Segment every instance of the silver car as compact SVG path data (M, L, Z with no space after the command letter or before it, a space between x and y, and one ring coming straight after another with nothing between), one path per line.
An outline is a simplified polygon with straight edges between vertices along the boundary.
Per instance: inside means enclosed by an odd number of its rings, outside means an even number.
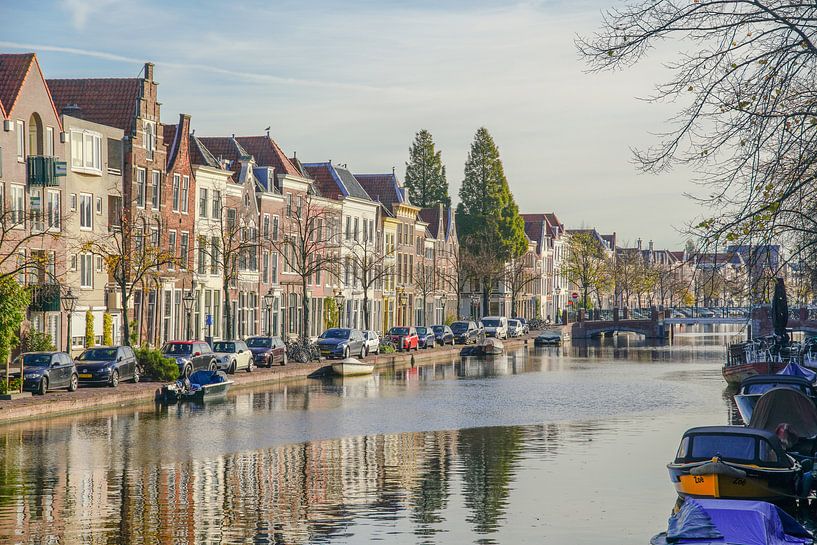
M376 355L380 353L380 337L378 333L371 330L367 330L363 332L366 354L374 354Z

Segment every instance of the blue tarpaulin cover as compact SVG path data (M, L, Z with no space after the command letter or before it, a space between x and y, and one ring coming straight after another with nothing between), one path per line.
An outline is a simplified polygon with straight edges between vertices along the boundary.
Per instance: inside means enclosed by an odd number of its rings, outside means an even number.
M197 385L204 386L204 385L221 383L226 381L226 376L220 371L200 370L190 374L189 380L192 385Z
M817 373L811 370L799 365L795 363L789 363L780 371L776 374L780 375L797 376L805 378L811 382L814 382L817 377Z
M789 515L772 504L758 501L728 500L686 499L679 511L670 517L667 532L656 536L650 541L654 545L685 544L708 545L793 545L814 543L810 533Z

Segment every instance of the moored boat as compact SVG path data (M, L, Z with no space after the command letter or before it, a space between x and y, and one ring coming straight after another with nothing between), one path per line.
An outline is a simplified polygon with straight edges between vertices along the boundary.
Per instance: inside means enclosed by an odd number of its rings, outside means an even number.
M770 390L761 396L756 405L748 427L774 432L786 450L795 456L810 458L814 457L815 441L817 437L817 408L813 399L796 389L782 387Z
M228 379L226 374L222 371L200 370L193 373L186 379L180 379L176 383L163 386L157 397L158 401L165 403L171 403L189 401L203 402L225 397L230 387L234 382Z
M749 378L756 375L777 373L787 366L785 362L774 362L758 361L760 362L730 364L724 365L722 369L722 374L727 383L737 385Z
M342 376L352 376L372 374L375 364L363 362L355 358L347 358L332 364L332 369L335 374Z
M817 401L817 391L809 380L801 376L777 374L769 375L764 375L751 376L741 383L738 393L734 397L737 408L744 423L748 425L758 400L769 391L779 388L785 388L798 391L813 401Z
M752 501L705 499L687 499L669 518L667 531L654 536L650 541L650 545L687 545L742 544L765 545L801 545L813 543L813 537L805 528L779 507L765 502Z
M683 436L674 461L667 465L671 481L680 497L743 499L774 501L796 498L802 473L801 465L786 452L777 436L767 431L737 426L709 426L689 429Z

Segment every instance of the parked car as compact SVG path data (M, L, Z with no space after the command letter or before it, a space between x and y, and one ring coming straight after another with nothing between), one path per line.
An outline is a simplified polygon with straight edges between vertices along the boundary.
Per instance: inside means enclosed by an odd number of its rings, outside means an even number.
M520 321L516 319L509 319L508 322L508 337L511 338L521 337L523 334L523 327Z
M434 348L435 346L436 337L432 328L424 327L415 327L417 333L418 339L418 346L423 349Z
M519 321L521 325L522 329L522 335L526 335L530 333L530 328L528 320L524 318L516 317L512 319Z
M317 343L321 356L329 358L336 357L345 359L352 355L365 357L366 345L362 331L350 328L330 328L322 333L319 337Z
M248 372L252 372L254 365L253 356L246 343L240 340L232 341L215 341L213 344L213 350L215 354L217 366L220 370L224 370L228 373L233 374L238 370L244 370Z
M457 321L452 323L451 328L454 338L456 344L466 344L477 343L479 340L480 332L476 322L470 321Z
M66 388L70 392L77 390L79 378L74 363L66 352L32 352L19 355L11 365L21 367L23 375L23 390L30 391L43 395L50 389Z
M483 317L481 321L484 326L484 332L486 337L495 337L499 339L508 339L508 321L506 317L502 316L486 316L488 317Z
M180 375L184 377L189 377L192 372L203 369L215 371L217 368L216 356L210 347L209 344L203 341L168 341L161 349L163 355L175 360L179 368Z
M445 346L445 345L449 344L453 346L455 343L454 338L454 334L452 330L449 326L445 325L435 325L431 327L435 335L435 343Z
M97 347L87 348L76 358L75 363L78 373L78 377L81 384L106 384L114 388L123 380L131 380L135 383L139 382L141 374L135 355L131 347L127 346L114 346L112 347Z
M392 327L387 334L390 339L398 351L415 349L413 350L419 350L419 339L415 327L400 326L396 327Z
M288 361L286 346L282 339L277 336L255 336L246 339L246 343L253 357L255 366L262 367L260 366L270 367L274 364L286 365Z
M363 332L366 348L366 354L380 354L380 337L378 333L372 330L368 330Z

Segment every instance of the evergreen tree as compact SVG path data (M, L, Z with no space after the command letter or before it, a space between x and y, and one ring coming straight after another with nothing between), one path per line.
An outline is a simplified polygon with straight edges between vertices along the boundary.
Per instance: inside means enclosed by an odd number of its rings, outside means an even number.
M458 234L465 250L474 253L485 254L485 249L490 247L490 254L496 260L503 263L523 255L529 246L524 229L524 224L510 190L496 144L487 129L483 127L477 131L465 165L465 177L459 193L460 199L456 214ZM487 311L489 298L494 281L500 279L488 273L491 268L486 268L482 278L483 298L483 313Z
M448 186L445 169L441 159L441 151L436 151L431 133L424 129L416 133L414 141L409 151L409 160L406 165L405 185L409 192L409 197L413 205L425 208L441 203L447 206L450 205L450 197L448 193Z

